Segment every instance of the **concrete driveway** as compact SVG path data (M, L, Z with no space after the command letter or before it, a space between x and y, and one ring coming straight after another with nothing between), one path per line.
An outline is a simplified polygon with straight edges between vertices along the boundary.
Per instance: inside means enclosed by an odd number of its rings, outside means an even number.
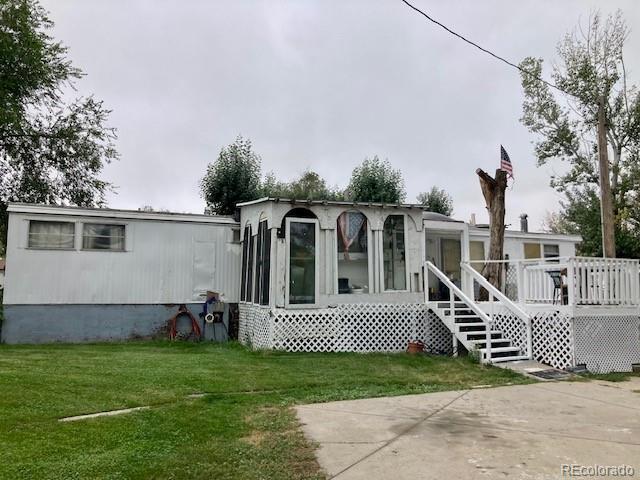
M580 465L586 467L627 465L635 470L635 478L640 478L640 378L636 377L627 382L548 382L526 385L317 404L297 406L297 414L309 439L320 444L317 453L319 462L332 479L433 479L518 478L528 479L571 478L567 473L563 477L562 465ZM604 478L597 475L588 478Z

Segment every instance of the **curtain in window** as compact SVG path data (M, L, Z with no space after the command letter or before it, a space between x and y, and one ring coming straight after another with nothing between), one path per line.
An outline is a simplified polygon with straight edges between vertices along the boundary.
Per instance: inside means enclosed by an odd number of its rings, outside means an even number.
M358 237L361 229L366 228L366 218L361 212L343 212L338 218L338 228L340 241L342 242L345 260L349 260L349 248Z
M66 222L30 221L29 226L29 233L28 246L31 248L49 248L74 249L74 241L75 227L74 223Z

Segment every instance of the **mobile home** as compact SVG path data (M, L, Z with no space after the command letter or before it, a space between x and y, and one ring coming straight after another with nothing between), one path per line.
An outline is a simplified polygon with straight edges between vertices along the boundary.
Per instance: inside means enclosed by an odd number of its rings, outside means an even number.
M489 229L427 211L421 205L295 200L266 198L238 205L238 215L233 217L10 204L2 341L10 343L109 340L163 334L168 320L182 304L195 313L201 311L209 291L220 293L225 320L209 329L208 338L225 339L237 310L240 341L253 347L300 351L404 351L409 341L421 341L429 352L453 354L475 351L482 361L494 362L533 358L563 369L584 363L594 371L627 370L640 361L640 295L638 260L581 258L574 255L581 237L529 232L527 228L505 231L504 259L487 262ZM489 284L480 273L489 263L500 264L501 288Z

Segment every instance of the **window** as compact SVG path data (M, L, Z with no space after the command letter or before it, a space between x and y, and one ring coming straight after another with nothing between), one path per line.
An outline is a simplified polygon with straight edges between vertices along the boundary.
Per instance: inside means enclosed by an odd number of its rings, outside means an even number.
M254 264L255 256L255 235L251 236L251 235L247 238L248 246L248 259L246 285L246 299L248 302L252 302L253 288L254 276L255 262Z
M369 271L367 223L365 216L359 212L344 212L337 219L337 244L338 260L337 264L338 282L338 293L368 293Z
M271 230L267 228L267 221L262 221L259 225L256 250L256 267L255 282L254 303L258 303L262 305L268 305L269 301L269 285L270 263L271 235Z
M29 222L28 245L29 248L43 249L73 249L75 245L75 224L71 222L37 221L33 220Z
M460 265L461 261L461 244L460 239L446 238L441 238L441 249L442 267L443 271L457 286L461 286L461 269Z
M298 305L311 305L317 303L318 289L317 224L317 220L287 218L288 275L287 290L288 303Z
M546 244L544 245L543 246L543 255L545 259L551 258L555 258L559 257L560 253L559 252L559 245L555 244ZM555 262L559 262L559 260L555 260Z
M383 233L384 282L384 286L386 290L406 290L406 262L405 239L404 216L400 215L389 215L385 221Z
M244 229L243 248L242 259L241 282L241 288L240 301L247 301L247 286L248 282L249 262L249 248L251 233L251 228L248 224Z
M541 251L540 244L536 243L524 243L524 259L536 259L541 258Z
M83 226L83 237L82 248L86 250L101 250L124 251L125 247L125 225L95 224L85 223Z
M470 241L469 245L470 249L470 260L472 261L485 260L485 250L483 241ZM484 263L480 262L476 263L471 263L472 267L479 272L483 270Z

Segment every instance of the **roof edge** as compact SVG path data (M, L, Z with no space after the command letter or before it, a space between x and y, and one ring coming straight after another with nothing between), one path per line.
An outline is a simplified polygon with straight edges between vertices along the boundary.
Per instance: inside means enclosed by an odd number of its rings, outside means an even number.
M238 224L233 217L227 216L219 216L200 214L168 212L150 212L135 210L83 207L71 206L53 205L13 202L9 202L7 210L10 213L39 214L76 216L87 216L94 217L145 220L170 221L228 224Z
M300 205L317 205L350 206L363 206L385 208L397 208L416 209L424 211L428 211L424 205L418 204L389 203L373 202L344 201L326 200L314 200L292 199L272 197L264 197L262 198L236 204L237 207L244 207L267 202L280 203L284 203Z

